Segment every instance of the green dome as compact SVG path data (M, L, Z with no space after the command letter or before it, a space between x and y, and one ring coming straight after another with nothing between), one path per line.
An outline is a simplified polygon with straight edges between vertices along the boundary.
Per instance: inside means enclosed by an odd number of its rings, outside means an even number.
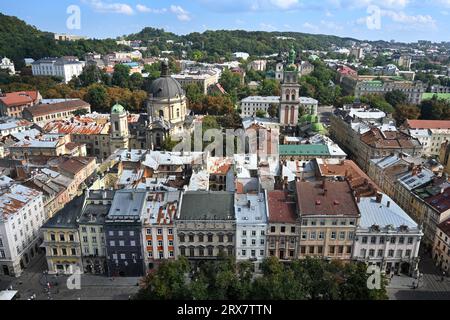
M312 126L312 131L315 132L324 132L325 130L325 129L321 123L313 123Z
M113 113L120 114L125 113L125 109L122 105L118 104L115 104L112 108L111 113Z

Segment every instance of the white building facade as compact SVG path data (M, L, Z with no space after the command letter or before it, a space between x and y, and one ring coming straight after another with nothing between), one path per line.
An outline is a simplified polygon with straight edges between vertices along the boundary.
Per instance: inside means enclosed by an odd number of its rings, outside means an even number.
M39 247L41 240L39 234L39 230L45 221L44 207L43 202L43 196L41 192L21 185L11 185L8 187L3 188L0 198L0 275L19 277L22 273L23 269L38 255Z
M266 116L268 116L268 111L271 105L275 105L278 108L280 104L280 96L249 96L240 101L241 117L248 117L255 116L257 111L262 111L266 113ZM299 97L300 101L300 105L306 112L310 114L317 115L318 107L318 101L312 98L308 97Z
M240 194L236 193L235 196L236 233L236 257L237 261L250 261L254 263L255 267L255 271L260 271L260 266L266 255L266 235L268 219L267 208L267 193L253 194Z
M358 198L357 203L361 214L361 218L356 231L353 254L353 259L365 262L371 265L377 265L381 270L387 274L393 273L398 274L402 273L412 276L417 275L418 269L418 257L420 244L423 234L418 225L390 198L387 195L379 194L376 197Z
M78 77L82 72L86 62L73 58L62 58L47 58L41 59L32 63L32 72L33 76L53 76L62 78L65 83L68 83L74 77Z

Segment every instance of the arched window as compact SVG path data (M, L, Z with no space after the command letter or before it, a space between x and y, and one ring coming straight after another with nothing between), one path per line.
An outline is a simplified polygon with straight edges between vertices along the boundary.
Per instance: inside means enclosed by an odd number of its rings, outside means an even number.
M177 108L177 118L181 117L180 116L180 110L181 109Z
M285 91L286 99L288 102L290 94L290 90L289 89Z
M291 124L294 124L295 120L294 122L295 112L295 107L293 106L291 106L291 120L290 118Z
M289 108L287 105L285 108L285 118L284 123L287 124L289 123Z

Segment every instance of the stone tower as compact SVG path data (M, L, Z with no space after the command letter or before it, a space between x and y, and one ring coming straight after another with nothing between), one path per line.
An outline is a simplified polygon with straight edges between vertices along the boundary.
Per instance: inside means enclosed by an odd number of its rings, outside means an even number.
M285 71L283 75L283 81L281 85L280 114L280 124L285 127L294 127L298 125L298 120L300 104L300 86L298 83L298 70L293 70L291 71Z
M111 126L110 133L110 137L111 153L118 149L129 149L129 138L128 117L127 113L124 107L119 104L117 104L112 107L111 111L110 120Z

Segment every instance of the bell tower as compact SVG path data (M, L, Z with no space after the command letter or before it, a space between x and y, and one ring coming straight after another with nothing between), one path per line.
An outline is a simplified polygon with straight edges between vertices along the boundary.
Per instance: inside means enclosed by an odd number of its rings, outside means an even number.
M124 107L119 104L115 104L111 110L110 120L111 126L110 133L110 137L111 153L118 149L129 149L129 137L128 120L128 116L126 111Z
M283 81L281 85L280 111L280 125L287 127L294 127L298 125L298 120L300 104L300 86L298 83L298 72L294 67L294 70L284 72Z

